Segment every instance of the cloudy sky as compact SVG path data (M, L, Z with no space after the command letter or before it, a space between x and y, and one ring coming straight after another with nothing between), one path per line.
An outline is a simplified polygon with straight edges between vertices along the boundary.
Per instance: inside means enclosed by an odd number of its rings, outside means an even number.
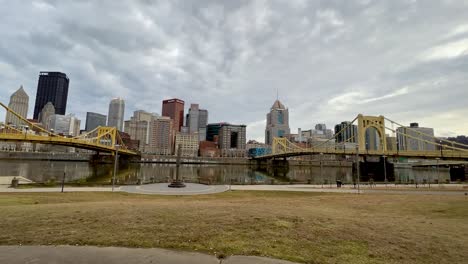
M71 79L67 112L74 113L84 121L86 111L92 111L107 114L110 99L119 95L126 100L126 119L137 109L161 113L161 100L176 97L185 100L186 104L196 103L210 111L209 122L223 121L248 124L248 138L263 140L266 114L276 98L277 89L281 101L289 108L291 130L314 128L315 123L325 123L330 127L339 122L352 119L359 113L370 115L383 115L401 123L419 122L421 126L435 127L436 135L449 136L468 133L468 0L438 0L430 1L402 0L373 1L369 0L316 1L298 0L245 1L241 0L119 1L62 1L54 0L18 1L0 0L0 101L7 104L11 94L22 84L30 97L29 115L32 116L39 71L63 71ZM0 119L4 120L3 110Z

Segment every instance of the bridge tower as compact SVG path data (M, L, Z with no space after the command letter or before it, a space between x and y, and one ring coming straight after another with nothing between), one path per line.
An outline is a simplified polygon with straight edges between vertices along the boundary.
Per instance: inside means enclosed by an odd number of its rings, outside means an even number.
M384 116L364 116L361 114L359 114L357 120L358 118L358 138L359 152L363 152L366 151L366 132L368 128L373 128L377 131L379 138L380 151L384 154L387 150L387 147L385 129L385 120Z
M116 139L117 131L115 127L98 127L98 132L97 139L98 137L98 142L102 144L107 145L114 147L116 143Z

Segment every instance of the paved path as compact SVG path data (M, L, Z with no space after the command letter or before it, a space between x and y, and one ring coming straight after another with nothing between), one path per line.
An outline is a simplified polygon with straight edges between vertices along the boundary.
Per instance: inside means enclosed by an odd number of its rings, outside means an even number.
M120 187L120 190L125 192L143 194L173 195L193 195L210 194L223 192L228 190L228 186L222 185L207 185L191 183L185 183L186 187L182 188L169 188L167 183L161 183L157 184L150 184L135 186L124 186Z
M186 264L190 263L197 264L295 264L291 262L284 261L273 259L257 257L239 256L232 256L222 260L217 259L215 256L198 253L168 250L162 249L140 249L109 247L96 247L86 246L82 247L68 246L0 246L0 263L17 264L31 263L38 264L69 264L100 263L123 264Z
M167 195L196 195L220 193L228 190L251 191L284 191L307 192L334 193L357 193L357 189L347 187L343 188L321 188L321 185L309 185L305 184L291 185L234 185L230 186L224 185L211 185L195 184L187 183L187 188L168 188L166 183L162 184L153 184L130 186L123 186L114 188L116 192L124 192L140 194ZM368 186L363 186L360 193L406 194L404 195L468 195L468 189L447 190L435 188L431 190L427 188L423 189L400 188L376 189L369 189ZM61 192L61 187L45 188L34 188L20 189L10 188L6 185L0 185L0 192L19 193L42 192ZM112 191L111 187L65 187L64 192L108 192Z
M8 185L0 185L0 192L8 192L13 193L11 192L20 193L41 192L61 192L61 187L51 187L29 188L23 188L25 189L17 188L11 188L10 189ZM109 187L69 187L65 186L64 191L67 192L111 192L113 188ZM114 190L119 191L119 187Z

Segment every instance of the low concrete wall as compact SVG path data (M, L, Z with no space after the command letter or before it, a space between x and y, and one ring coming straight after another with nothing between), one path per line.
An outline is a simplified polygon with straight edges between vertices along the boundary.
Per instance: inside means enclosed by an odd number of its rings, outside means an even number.
M186 164L220 164L243 165L248 165L250 161L246 158L219 158L197 157L181 157L181 163ZM176 163L176 156L167 156L147 155L143 154L141 158L140 163Z
M39 160L62 161L90 161L93 155L92 154L76 153L61 153L39 152L0 152L0 159L5 160Z

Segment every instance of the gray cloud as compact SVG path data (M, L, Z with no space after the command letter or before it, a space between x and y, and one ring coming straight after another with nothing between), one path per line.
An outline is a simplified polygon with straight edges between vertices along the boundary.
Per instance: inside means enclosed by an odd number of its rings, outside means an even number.
M86 110L107 113L108 101L115 96L123 96L127 103L126 116L138 108L160 113L162 99L173 97L184 99L187 104L197 103L210 111L210 122L225 121L249 124L248 137L262 139L264 134L264 119L279 90L280 98L290 109L290 127L307 129L322 121L331 126L341 121L353 119L358 113L387 116L403 123L419 121L421 125L434 127L439 135L468 134L466 98L468 94L468 1L414 1L406 0L384 1L279 1L63 1L0 1L3 7L0 11L0 87L0 101L7 103L11 93L23 84L30 97L30 114L32 112L39 71L55 70L66 72L71 79L68 112L75 113L84 120Z

